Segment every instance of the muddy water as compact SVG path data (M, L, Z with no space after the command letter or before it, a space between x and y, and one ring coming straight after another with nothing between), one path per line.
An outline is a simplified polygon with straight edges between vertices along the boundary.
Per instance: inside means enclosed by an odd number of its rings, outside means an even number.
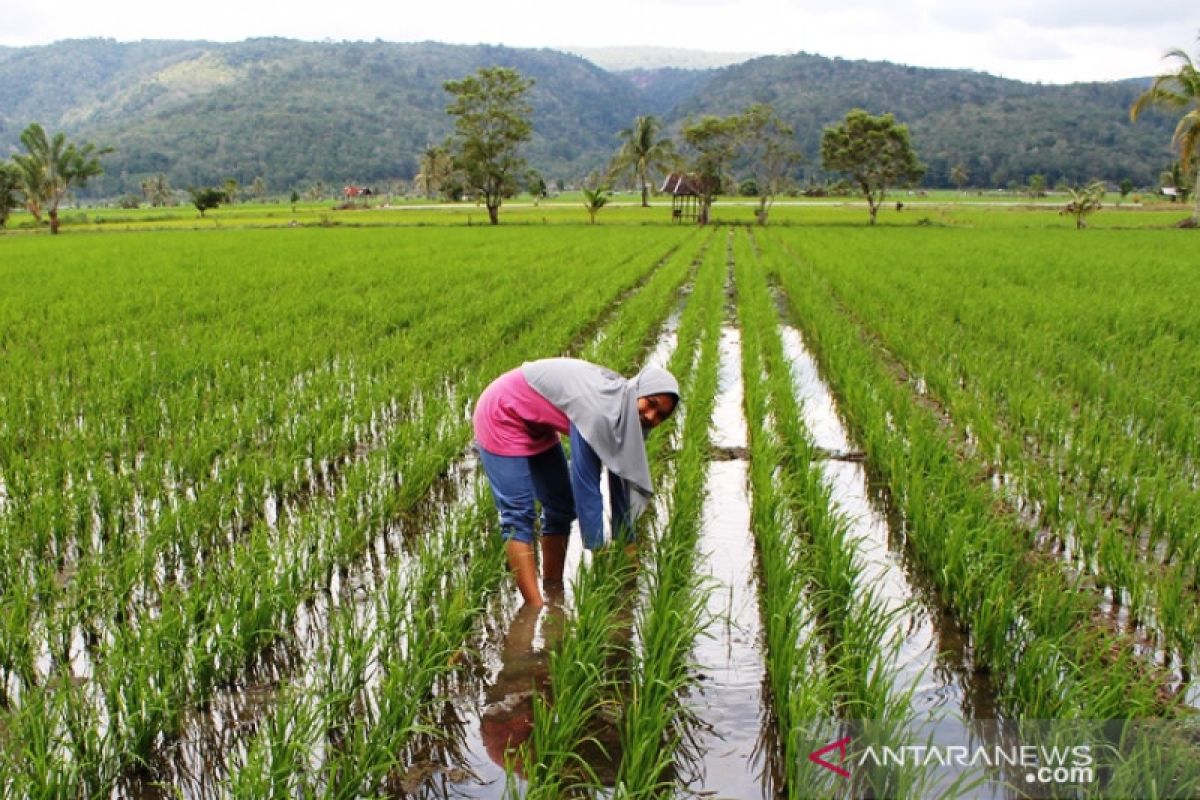
M443 731L447 736L418 743L411 754L406 790L408 796L425 800L457 798L500 798L523 794L526 785L521 765L514 764L512 787L507 784L506 766L531 734L535 694L545 689L550 654L560 633L564 610L574 606L574 580L585 555L575 522L564 568L565 587L561 597L547 597L547 605L539 610L525 606L509 581L482 615L467 649L473 659L454 686L443 687L442 693L447 699L447 719ZM677 329L686 297L662 325L655 345L643 365L665 367L677 347ZM617 754L618 730L614 723L595 733L610 753ZM606 773L615 777L617 764L594 753L588 762L602 779ZM601 480L602 507L609 508L608 480ZM659 489L656 502L666 493Z
M688 703L698 723L690 748L691 762L681 765L681 783L694 796L744 798L771 797L771 781L765 779L760 741L770 717L763 692L765 669L762 658L758 595L755 581L754 546L751 529L746 453L747 433L743 410L740 333L728 325L721 333L718 393L713 414L713 447L725 457L710 463L700 539L701 570L707 579L707 628L701 635L692 656L699 671L698 687Z
M873 486L861 458L843 456L859 453L838 415L836 403L796 327L785 326L782 333L805 423L817 448L832 456L822 462L822 470L838 510L850 523L850 538L857 540L864 585L873 586L888 609L897 611L897 634L901 640L897 661L901 686L914 686L912 705L915 712L948 711L968 719L995 717L995 707L989 684L973 670L967 641L937 597L936 592L905 552L901 520L889 517L880 492Z
M784 325L782 335L803 417L818 452L823 453L822 472L837 510L850 523L849 538L856 541L863 585L871 586L888 610L895 613L895 635L899 643L895 664L898 690L912 689L911 705L914 716L908 727L914 741L961 747L995 742L991 731L997 712L995 695L986 676L975 670L968 638L959 628L932 582L905 550L904 520L890 507L885 486L875 484L866 468L865 458L841 422L836 403L798 329ZM1004 785L1003 776L984 776L975 771L933 776L944 781L940 787L955 797L992 798L1022 796ZM956 778L967 782L961 786L952 786Z
M215 798L228 795L229 754L245 750L262 722L275 708L280 686L288 682L310 683L302 673L305 665L319 665L319 655L328 643L331 617L342 607L352 603L362 624L375 624L370 601L391 573L407 568L409 543L462 511L464 504L472 502L477 460L471 451L453 465L416 506L377 534L362 557L352 568L334 571L330 584L298 608L290 634L267 648L236 684L215 691L207 703L186 713L178 736L159 742L156 755L147 768L124 779L112 796L153 800L170 797Z

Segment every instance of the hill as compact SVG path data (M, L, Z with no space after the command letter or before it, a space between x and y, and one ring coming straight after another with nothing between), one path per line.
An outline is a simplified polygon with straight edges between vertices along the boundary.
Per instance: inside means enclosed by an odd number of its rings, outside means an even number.
M807 155L817 162L821 131L856 107L875 113L891 112L910 127L914 145L928 168L927 185L950 186L949 172L957 162L965 165L977 185L1002 186L1011 181L1025 182L1032 173L1044 174L1052 185L1060 180L1082 182L1094 177L1117 181L1127 177L1141 184L1153 184L1161 170L1172 160L1169 144L1173 122L1158 114L1148 115L1135 125L1128 118L1128 108L1149 81L1050 85L1030 84L972 71L918 68L883 62L856 61L801 54L764 58L717 70L699 91L677 105L671 119L677 126L689 115L732 113L751 102L770 102L794 127Z
M230 176L245 184L262 175L273 192L314 182L379 181L413 176L422 150L441 141L451 132L443 83L492 64L513 67L536 81L531 96L537 130L527 154L550 177L573 177L602 164L616 144L615 133L639 111L635 87L581 58L553 51L421 44L363 43L313 43L261 38L239 43L74 41L0 54L0 151L15 149L20 130L31 120L118 149L105 160L107 176L96 187L100 193L131 191L145 176L164 170L176 186L216 183Z
M821 131L854 107L891 112L911 126L915 148L930 167L926 185L948 185L952 165L965 163L976 185L1003 185L1041 172L1051 182L1127 178L1148 186L1172 159L1169 147L1171 120L1156 115L1131 126L1126 109L1145 83L1136 81L1058 86L1032 85L969 71L923 69L882 62L851 61L804 54L758 58L718 69L644 68L611 73L578 56L555 51L418 43L355 42L317 43L265 38L229 44L194 41L148 41L129 43L94 38L26 48L0 48L0 156L16 150L20 131L31 121L118 150L105 159L106 174L91 191L106 196L135 190L144 177L166 171L175 187L218 183L231 176L245 185L262 175L273 193L323 182L330 185L412 178L422 151L451 132L442 83L490 65L510 66L533 78L535 136L526 154L548 179L572 182L605 163L617 145L616 133L638 114L656 113L676 132L689 115L734 113L753 101L771 102L795 127L809 159L807 176L820 179L818 148Z

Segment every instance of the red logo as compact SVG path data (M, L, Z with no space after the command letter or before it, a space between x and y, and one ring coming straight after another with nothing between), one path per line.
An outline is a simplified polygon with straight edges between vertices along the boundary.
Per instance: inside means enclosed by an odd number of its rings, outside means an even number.
M845 778L850 778L850 772L838 765L845 762L847 747L852 737L847 736L820 749L809 754L808 759L812 762L833 772ZM821 757L835 750L839 751L838 764L830 763Z

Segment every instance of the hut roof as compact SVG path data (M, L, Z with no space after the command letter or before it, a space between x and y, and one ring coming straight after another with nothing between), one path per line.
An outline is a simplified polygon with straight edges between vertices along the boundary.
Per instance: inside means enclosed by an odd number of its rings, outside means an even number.
M697 196L701 195L699 178L695 174L675 173L670 173L663 182L660 192L669 193L675 196Z

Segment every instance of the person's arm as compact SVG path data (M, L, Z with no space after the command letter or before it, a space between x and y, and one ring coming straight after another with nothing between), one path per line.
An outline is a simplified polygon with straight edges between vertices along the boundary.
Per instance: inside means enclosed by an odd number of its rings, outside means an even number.
M630 544L634 542L634 529L632 520L630 516L628 492L626 481L617 475L610 472L608 476L609 484L610 507L612 518L613 541L625 544Z
M600 487L602 464L600 458L579 432L573 423L569 430L570 450L570 476L576 514L585 548L595 551L604 545L603 505Z

